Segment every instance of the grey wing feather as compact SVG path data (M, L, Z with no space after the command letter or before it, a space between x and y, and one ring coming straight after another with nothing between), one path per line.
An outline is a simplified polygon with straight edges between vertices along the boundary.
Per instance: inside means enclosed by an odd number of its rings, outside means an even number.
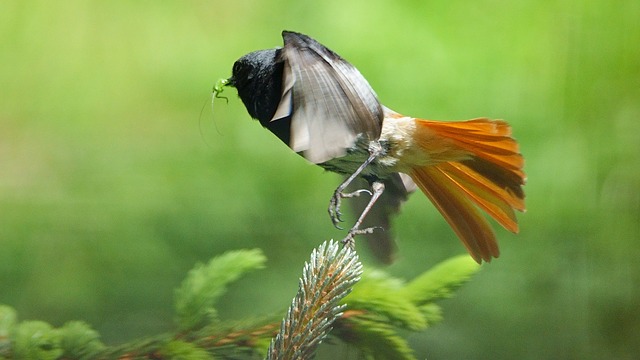
M399 212L402 205L416 188L415 184L408 175L401 173L393 173L390 178L385 180L385 190L384 192L363 221L362 228L375 227L382 227L361 239L366 241L371 251L376 258L383 263L389 264L393 261L396 250L396 244L391 229L391 219ZM369 201L369 197L364 194L351 200L351 207L356 217L360 215ZM359 179L350 185L350 191L368 187L367 182L363 179Z
M383 114L382 107L377 98L375 93L366 80L355 67L311 38L296 33L284 32L283 36L285 44L282 54L285 65L281 102L272 121L291 115L291 138L289 146L296 152L301 152L305 158L314 163L321 163L346 154L347 149L353 147L358 136L365 136L365 140L377 140L380 135Z

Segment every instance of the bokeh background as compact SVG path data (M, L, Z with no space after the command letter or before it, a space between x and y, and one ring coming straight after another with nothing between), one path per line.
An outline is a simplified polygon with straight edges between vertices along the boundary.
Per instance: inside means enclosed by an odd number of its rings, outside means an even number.
M229 104L218 100L212 113L210 91L217 78L229 77L233 61L250 51L281 45L280 32L285 29L308 33L359 67L387 106L406 114L433 119L502 118L510 121L526 158L528 211L521 216L521 232L518 236L499 230L502 254L450 300L443 302L445 321L421 334L408 335L419 359L630 359L640 354L640 159L640 2L593 0L519 1L284 1L0 1L0 302L17 308L21 318L44 320L58 326L69 320L84 320L100 332L105 343L114 344L171 329L173 292L191 267L229 249L261 248L269 258L267 269L249 275L231 288L219 306L223 318L236 319L282 311L296 291L298 274L311 249L323 240L343 235L332 228L325 207L340 178L308 164L248 117L233 89L228 89ZM408 279L442 260L465 250L423 195L414 195L394 224L399 240L398 260L386 271ZM355 356L354 351L340 350L343 357ZM371 262L364 248L361 257Z

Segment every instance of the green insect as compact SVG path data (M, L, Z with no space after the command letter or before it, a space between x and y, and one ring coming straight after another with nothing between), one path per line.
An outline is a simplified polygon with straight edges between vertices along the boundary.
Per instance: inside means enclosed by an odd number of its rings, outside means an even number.
M224 79L219 79L214 86L212 91L213 91L214 98L220 98L224 99L228 102L228 98L220 95L223 92L224 88L229 82L229 81L230 80L222 78Z

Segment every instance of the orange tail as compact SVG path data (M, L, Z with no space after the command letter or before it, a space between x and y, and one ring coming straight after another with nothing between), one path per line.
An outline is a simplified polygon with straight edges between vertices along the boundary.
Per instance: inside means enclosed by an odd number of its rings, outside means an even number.
M488 221L483 217L478 208L482 209L506 229L514 233L518 233L518 225L514 210L525 211L524 194L522 187L527 179L523 171L524 160L518 149L518 144L511 136L511 127L504 121L481 118L459 122L440 122L416 119L416 130L413 136L414 142L430 158L429 165L414 166L411 170L410 175L422 191L428 196L462 241L473 258L478 262L488 261L500 255L495 235Z

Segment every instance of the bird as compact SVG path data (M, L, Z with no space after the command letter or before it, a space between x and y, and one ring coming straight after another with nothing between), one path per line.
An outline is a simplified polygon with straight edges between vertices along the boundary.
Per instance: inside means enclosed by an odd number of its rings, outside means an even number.
M399 212L401 206L416 189L420 189L436 207L476 262L489 262L500 255L495 232L482 211L508 231L518 234L519 228L515 211L526 211L523 187L526 181L523 157L506 121L481 118L459 121L438 121L405 116L384 106L364 76L350 63L333 51L307 35L291 31L282 31L283 46L251 52L234 61L231 78L224 79L222 85L235 88L249 115L298 154L328 171L344 175L344 180L335 190L330 199L328 210L333 225L340 229L343 221L341 207L342 199L353 199L357 219L342 241L346 246L355 247L355 236L367 234L375 256L382 262L389 263L393 260L396 246L389 229L391 218Z

